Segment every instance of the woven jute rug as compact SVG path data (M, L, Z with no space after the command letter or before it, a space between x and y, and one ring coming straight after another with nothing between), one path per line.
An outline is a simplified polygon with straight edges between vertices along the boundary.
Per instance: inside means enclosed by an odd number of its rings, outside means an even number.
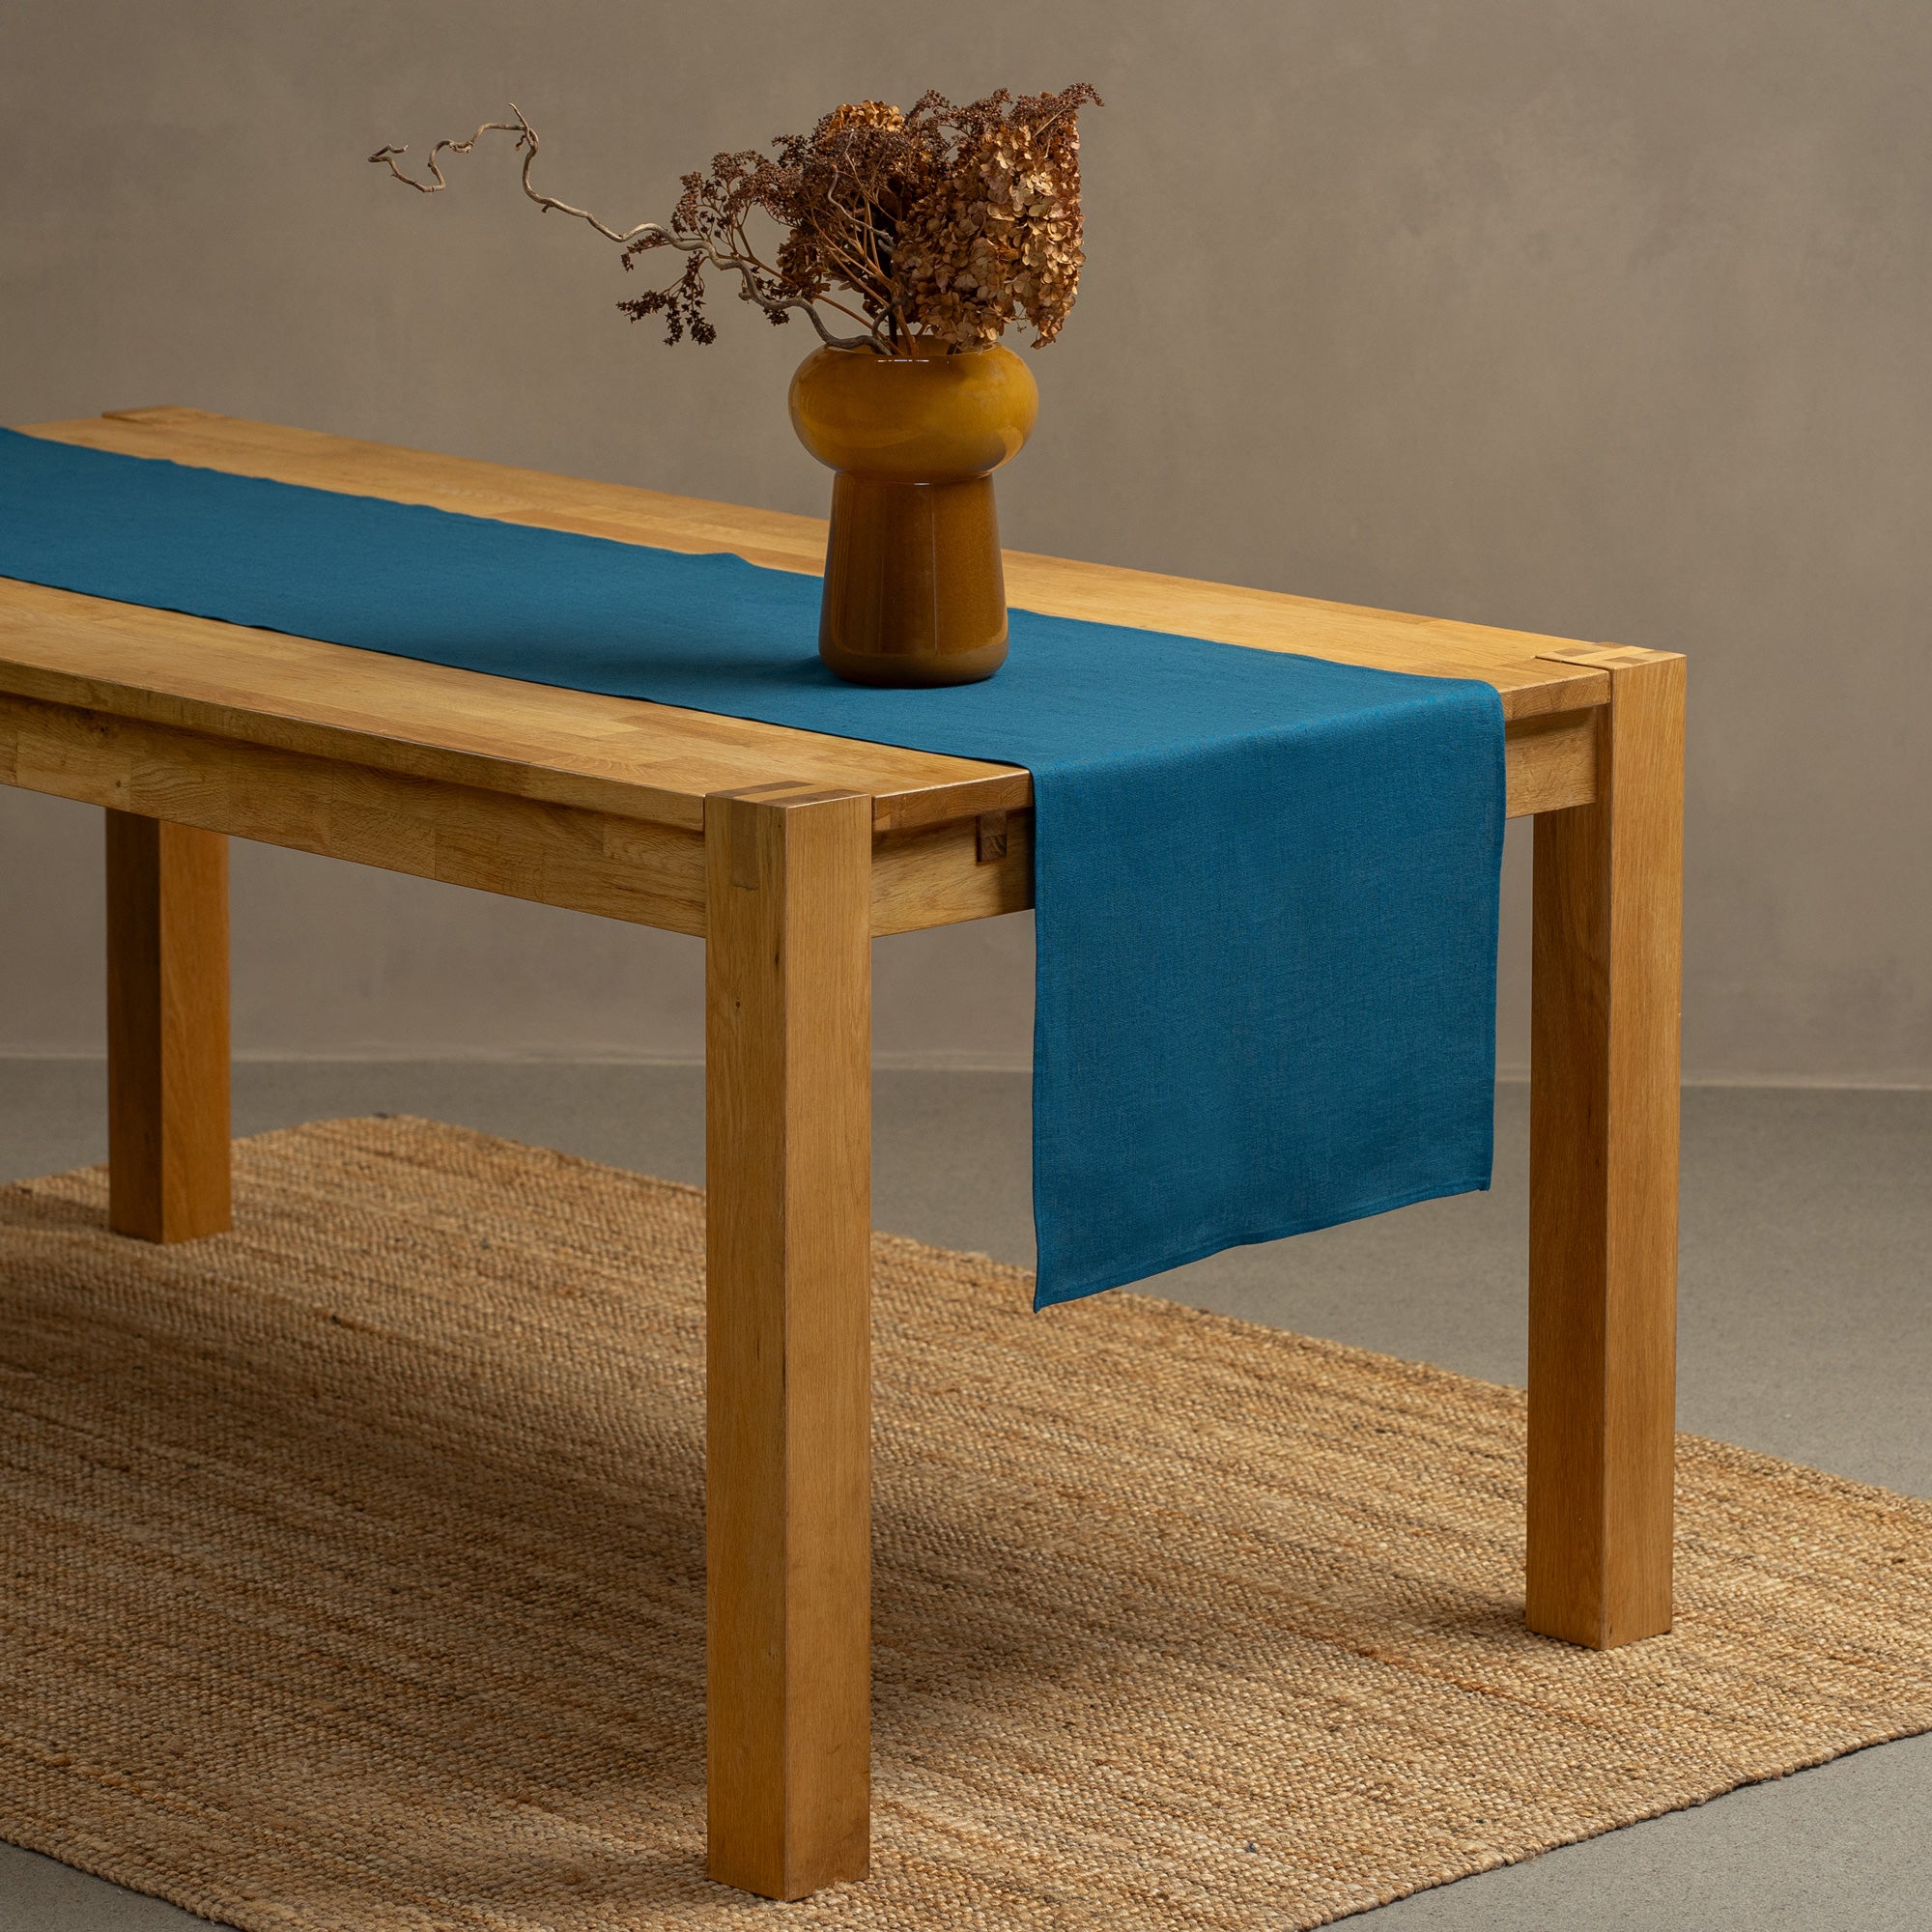
M0 1190L0 1835L254 1932L721 1926L1236 1928L1306 1926L1932 1724L1932 1506L1690 1436L1682 1440L1678 1628L1669 1636L1600 1655L1530 1636L1520 1623L1523 1408L1518 1392L1119 1293L1034 1317L1021 1271L888 1237L876 1242L876 1857L872 1881L775 1907L702 1877L702 1196L695 1191L423 1122L375 1119L273 1133L239 1146L237 1232L169 1250L109 1236L99 1170Z

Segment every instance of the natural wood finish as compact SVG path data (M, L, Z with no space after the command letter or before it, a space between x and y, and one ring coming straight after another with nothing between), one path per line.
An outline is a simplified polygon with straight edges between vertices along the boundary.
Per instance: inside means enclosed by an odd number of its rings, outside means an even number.
M106 844L110 1226L118 1233L156 1242L180 1242L224 1231L230 1226L230 1113L227 843L220 836L118 810L106 812Z
M1031 780L1014 767L923 753L636 700L521 682L0 579L0 692L420 778L698 828L707 793L756 782L776 768L844 788L884 787L875 807L881 831L1031 803Z
M1592 644L1578 643L1557 643L1539 652L1539 656L1551 661L1596 668L1612 669L1641 665L1655 660L1661 654L1643 647L1630 646L1611 642Z
M1596 797L1599 711L1583 710L1522 720L1506 726L1507 813L1514 818L1591 803Z
M390 772L0 694L0 782L427 878L689 934L703 932L702 830ZM996 835L980 819L955 819L876 838L873 875L873 931L882 935L1025 910L1032 905L1031 810L999 814L1006 830ZM1511 811L1544 810L1590 793L1594 782L1594 714L1584 712L1512 727Z
M1599 801L1537 818L1534 885L1529 1362L1528 1624L1541 1633L1601 1649L1664 1632L1671 1625L1672 1499L1685 660L1625 650L1612 669L1611 704L1599 717Z
M410 874L688 934L703 933L702 831L378 770L0 695L0 782ZM977 865L971 819L878 838L873 871L873 930L882 934L1018 911L1032 904L1030 811L1009 820L1017 830L998 864Z
M129 454L158 456L205 467L688 551L729 551L757 563L817 575L823 570L826 520L746 508L168 407L32 426L32 433ZM1009 602L1015 608L1436 675L1479 677L1497 685L1511 718L1604 703L1608 686L1601 671L1549 659L1548 650L1578 641L1008 550L1003 556Z
M874 846L873 928L878 935L914 930L1028 909L1034 904L1032 811L1009 813L1002 850L981 860L978 822L969 819L878 838Z
M823 567L827 526L823 520L711 502L169 408L32 426L29 433L122 453L164 457L195 465L691 552L728 551L769 566L816 575ZM1602 670L1551 654L1589 643L1122 568L1009 552L1004 554L1009 600L1017 608L1431 674L1480 677L1495 684L1512 718L1604 703L1608 684Z
M683 932L702 931L702 832L320 758L63 706L0 696L0 778L22 787L401 872Z
M708 1588L708 1830L711 1877L775 1898L796 1898L829 1883L865 1876L869 1849L869 800L773 784L707 802Z
M709 714L521 683L0 579L0 692L99 715L327 759L335 764L697 830L706 789L749 783L777 766L829 786L880 782L894 788L875 802L875 825L882 834L1032 805L1032 783L1026 771L761 725ZM1507 726L1511 815L1588 800L1594 737L1585 711L1524 717Z

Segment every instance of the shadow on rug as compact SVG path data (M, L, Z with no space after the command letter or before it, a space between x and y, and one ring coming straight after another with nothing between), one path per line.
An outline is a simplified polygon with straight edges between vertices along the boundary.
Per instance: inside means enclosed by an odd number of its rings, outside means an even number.
M238 1144L236 1233L165 1250L108 1236L99 1170L0 1190L0 1537L10 1575L0 1620L0 1835L241 1927L352 1932L470 1926L551 1932L695 1925L1226 1928L1309 1925L1932 1725L1932 1506L1687 1435L1680 1440L1677 1630L1606 1655L1534 1638L1520 1625L1523 1409L1519 1392L1120 1293L1032 1316L1021 1270L881 1236L875 1243L876 1532L875 1877L781 1908L711 1885L702 1877L702 1196L695 1191L421 1121L322 1123Z

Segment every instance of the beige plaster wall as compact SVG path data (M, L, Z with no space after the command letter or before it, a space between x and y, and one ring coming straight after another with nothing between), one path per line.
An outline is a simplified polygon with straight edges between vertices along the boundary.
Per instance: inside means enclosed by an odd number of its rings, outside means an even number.
M728 304L720 346L670 352L612 311L627 284L601 243L519 203L506 154L471 161L440 203L396 189L361 160L376 145L464 130L514 97L543 130L552 188L632 220L663 210L680 170L809 121L837 99L1098 82L1087 145L1091 269L1066 338L1036 361L1046 400L1038 440L1001 484L1009 542L1040 549L1693 654L1686 1054L1693 1077L1932 1081L1932 678L1926 574L1932 520L1931 8L1922 0L984 0L973 7L499 0L3 0L0 20L0 420L18 423L165 400L796 510L820 506L827 483L785 428L782 384L806 342ZM699 1037L696 946L286 854L238 850L238 1044L252 1052L688 1053ZM90 1050L99 1039L98 827L82 809L0 797L0 1052ZM894 1057L1018 1060L1027 1048L1027 929L1015 921L881 946L879 1047ZM1520 853L1512 866L1501 1057L1523 1060Z

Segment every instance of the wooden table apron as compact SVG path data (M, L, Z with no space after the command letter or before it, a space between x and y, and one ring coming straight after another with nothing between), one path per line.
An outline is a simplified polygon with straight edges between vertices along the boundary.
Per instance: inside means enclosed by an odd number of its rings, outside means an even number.
M107 808L111 1223L125 1236L172 1242L229 1225L226 838L229 834L704 937L707 941L709 1868L722 1882L785 1899L867 1872L869 1838L869 940L1031 905L1031 781L1017 770L448 669L0 580L0 781ZM1684 660L1014 554L1006 560L1012 602L1035 610L1495 684L1507 714L1510 814L1535 814L1526 1618L1537 1633L1604 1648L1670 1627ZM823 524L164 408L39 427L35 433L103 448L813 572L822 560Z

